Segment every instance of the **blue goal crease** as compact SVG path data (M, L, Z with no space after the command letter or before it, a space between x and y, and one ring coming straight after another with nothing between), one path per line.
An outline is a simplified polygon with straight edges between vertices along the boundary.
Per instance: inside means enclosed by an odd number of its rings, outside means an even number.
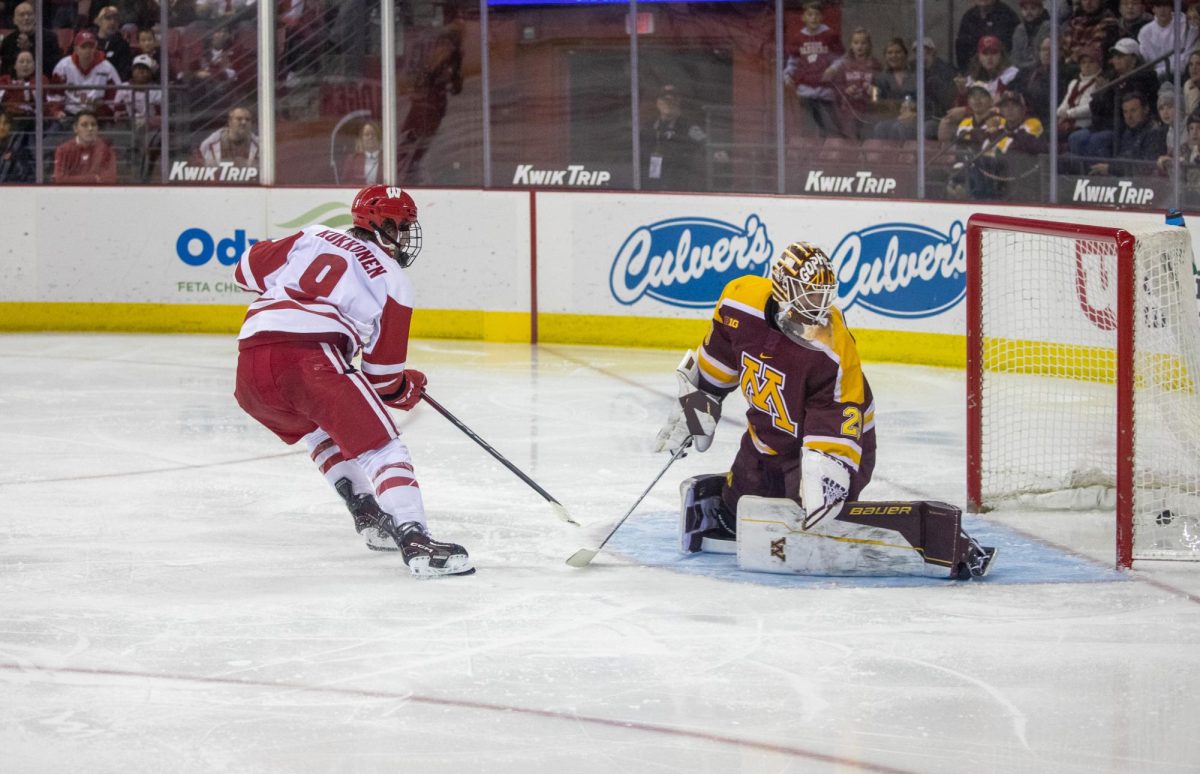
M722 580L785 588L926 587L957 583L948 579L900 576L892 577L843 577L788 575L748 572L738 569L734 555L706 553L684 554L679 550L677 531L678 514L674 512L652 512L633 517L614 534L608 546L610 551L640 565ZM972 582L994 584L1091 583L1128 581L1128 575L1040 542L1009 528L975 517L964 517L964 529L983 545L997 547L998 555L995 565L986 578Z

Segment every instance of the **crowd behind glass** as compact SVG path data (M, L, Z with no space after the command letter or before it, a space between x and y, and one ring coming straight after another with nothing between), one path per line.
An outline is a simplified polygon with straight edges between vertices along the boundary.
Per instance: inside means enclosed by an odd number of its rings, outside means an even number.
M600 188L1072 203L1158 208L1200 201L1200 0L746 0L624 3L605 0L416 0L382 7L380 0L280 0L267 10L250 0L74 0L0 1L0 182L62 184L359 185L375 181L424 186ZM263 61L262 21L272 24L270 61ZM381 151L389 135L396 138L392 170ZM269 98L269 137L257 131ZM384 82L395 86L395 99L383 99ZM384 52L395 54L386 80Z

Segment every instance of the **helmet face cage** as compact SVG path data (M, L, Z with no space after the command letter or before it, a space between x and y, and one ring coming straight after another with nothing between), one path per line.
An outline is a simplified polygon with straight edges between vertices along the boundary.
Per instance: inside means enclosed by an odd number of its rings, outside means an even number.
M830 310L836 298L838 283L830 260L819 247L803 242L797 242L788 246L771 269L772 295L780 307L781 314L802 325L824 325L828 322Z
M371 185L361 190L356 196L351 207L353 225L371 232L378 244L404 267L410 266L422 247L421 229L417 217L417 207L411 196L399 188L382 185Z

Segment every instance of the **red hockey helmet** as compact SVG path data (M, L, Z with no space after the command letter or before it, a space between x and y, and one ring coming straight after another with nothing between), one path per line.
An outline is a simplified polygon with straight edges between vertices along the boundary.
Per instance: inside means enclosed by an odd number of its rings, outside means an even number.
M379 245L404 267L410 266L422 247L421 229L417 217L417 207L411 196L398 187L377 184L365 187L356 195L351 206L352 222L355 227L370 231Z

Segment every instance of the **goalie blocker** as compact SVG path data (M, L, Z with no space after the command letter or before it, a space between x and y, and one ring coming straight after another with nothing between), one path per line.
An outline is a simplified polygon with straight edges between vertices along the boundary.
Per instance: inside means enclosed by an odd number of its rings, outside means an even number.
M961 530L961 509L946 503L934 501L848 501L836 517L823 519L805 528L806 513L798 503L790 499L743 496L738 502L735 527L733 515L720 503L719 492L723 476L702 476L683 481L680 526L681 549L685 552L708 551L736 553L739 569L758 572L831 576L917 576L965 579L987 575L997 549L982 546Z

